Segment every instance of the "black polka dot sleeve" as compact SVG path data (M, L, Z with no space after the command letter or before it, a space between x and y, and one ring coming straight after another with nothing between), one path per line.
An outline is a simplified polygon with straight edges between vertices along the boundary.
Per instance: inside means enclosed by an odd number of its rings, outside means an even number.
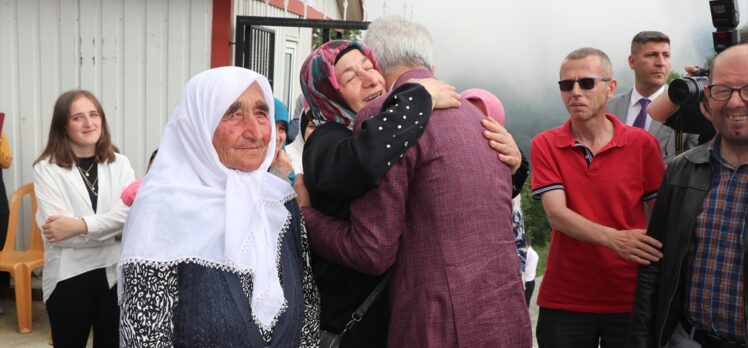
M425 130L432 108L432 100L430 95L422 85L408 83L400 86L386 99L379 114L369 119L363 123L361 132L357 136L354 146L356 151L359 155L361 164L366 171L373 185L377 185L379 180L395 162L399 160L408 148L417 142Z
M426 128L432 110L432 98L424 87L419 84L406 83L393 90L382 105L380 112L363 123L361 132L355 135L342 125L335 123L327 123L316 128L307 140L304 150L303 159L305 182L311 190L317 190L344 201L359 197L376 185L389 168L400 159L407 149L417 143Z

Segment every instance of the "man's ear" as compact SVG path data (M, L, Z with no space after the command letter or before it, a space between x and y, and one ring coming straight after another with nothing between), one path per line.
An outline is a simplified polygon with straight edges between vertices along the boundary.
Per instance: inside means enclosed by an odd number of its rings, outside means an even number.
M713 123L713 117L711 108L707 100L705 99L699 103L701 112L709 121Z
M617 87L617 80L613 79L608 84L609 93L608 94L608 98L615 96L615 92Z
M629 66L633 71L636 60L636 57L633 55L629 55L628 58L628 62Z
M713 122L713 117L711 108L709 104L710 92L708 88L709 87L704 87L704 91L703 92L704 96L700 102L699 104L701 112L710 122Z

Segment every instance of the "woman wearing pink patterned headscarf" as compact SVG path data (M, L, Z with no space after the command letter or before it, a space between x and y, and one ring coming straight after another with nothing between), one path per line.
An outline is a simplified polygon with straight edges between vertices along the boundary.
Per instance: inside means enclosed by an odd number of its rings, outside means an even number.
M302 92L309 106L316 129L305 145L303 165L305 172L305 181L314 194L315 188L337 200L347 201L360 196L376 185L392 164L407 150L408 146L386 147L394 137L404 144L415 144L423 133L433 106L431 95L422 85L413 83L407 84L391 92L380 113L364 123L363 130L354 137L351 131L357 112L374 99L387 95L383 76L375 59L368 48L358 41L335 40L324 44L311 53L302 66L300 76ZM417 118L420 122L403 124L400 128L392 122L387 123L388 114ZM406 105L397 99L414 101Z
M301 86L316 128L312 134L307 136L303 155L304 181L309 190L313 206L327 215L345 219L349 218L349 202L375 186L390 166L407 150L407 146L387 146L395 138L406 144L415 144L422 134L430 116L433 103L429 93L421 84L406 84L390 94L380 114L366 121L362 131L354 136L351 130L358 111L370 101L387 94L379 67L370 50L358 41L331 41L316 49L305 61L301 70ZM317 257L313 261L313 267L321 298L321 329L337 334L343 331L353 312L370 294L382 278L365 275ZM340 347L385 347L390 314L386 292L379 295L360 321L344 334ZM394 115L420 121L399 126L390 120ZM413 103L404 104L397 101L413 99Z
M358 41L335 40L324 44L312 52L301 67L301 83L302 91L315 119L319 122L335 122L351 127L355 118L357 110L347 102L340 90L346 81L338 81L336 77L335 66L341 58L353 50L357 50L367 60L366 67L371 72L367 78L377 79L381 78L382 83L377 86L376 82L371 83L370 91L375 95L383 95L385 89L380 69L370 50Z
M459 104L452 87L435 80L430 80L407 83L390 92L379 114L366 119L356 136L349 129L355 121L357 111L376 98L386 95L384 80L375 59L364 45L355 41L332 41L315 50L307 59L301 69L301 86L317 128L307 139L303 153L304 181L309 190L312 206L327 215L343 219L349 219L349 202L376 186L379 180L412 144L416 144L425 129L434 103L432 96L440 102ZM352 311L365 300L380 278L367 276L318 258L314 262L315 277L319 285L321 301L321 329L339 333L350 318ZM379 296L362 320L345 333L341 347L385 347L389 317L386 293ZM395 117L414 121L405 123L393 122ZM390 146L395 138L399 146Z

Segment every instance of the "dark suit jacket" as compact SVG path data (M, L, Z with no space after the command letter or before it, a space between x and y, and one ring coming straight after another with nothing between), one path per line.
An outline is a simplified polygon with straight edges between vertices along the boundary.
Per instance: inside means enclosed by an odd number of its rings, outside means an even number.
M511 176L509 168L500 162L481 136L483 129L479 121L485 117L463 99L461 108L434 111L424 134L384 176L379 186L351 203L351 222L329 218L310 208L303 209L313 249L326 258L365 273L377 275L392 267L393 275L389 288L392 315L387 347L532 347L530 322L524 299L511 224ZM377 112L384 99L380 97L359 113L354 130L367 125L359 123ZM411 70L400 77L395 86L411 78L432 77L426 70ZM394 113L386 122L418 122L410 117ZM394 137L389 146L406 146Z
M655 136L660 144L663 157L663 159L667 165L676 155L676 134L673 129L653 119L647 130L650 134ZM614 115L620 119L624 124L626 122L629 106L631 102L632 90L629 90L627 93L619 94L610 99L607 104L606 112ZM682 150L683 152L698 145L698 135L693 134L683 133L682 140Z

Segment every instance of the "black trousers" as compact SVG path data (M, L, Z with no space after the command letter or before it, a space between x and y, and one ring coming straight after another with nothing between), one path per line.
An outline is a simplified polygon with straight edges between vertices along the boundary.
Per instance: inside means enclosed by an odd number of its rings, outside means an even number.
M533 278L533 280L526 282L525 283L525 295L526 303L529 309L531 300L534 291L535 285L535 281Z
M616 348L624 346L625 340L629 325L630 313L584 313L550 309L540 307L536 333L538 343L540 348Z
M117 286L109 288L105 269L100 268L59 282L46 303L52 333L52 337L55 347L72 348L80 347L85 348L91 328L93 327L93 348L111 347L115 348L119 346L119 309L117 299Z

